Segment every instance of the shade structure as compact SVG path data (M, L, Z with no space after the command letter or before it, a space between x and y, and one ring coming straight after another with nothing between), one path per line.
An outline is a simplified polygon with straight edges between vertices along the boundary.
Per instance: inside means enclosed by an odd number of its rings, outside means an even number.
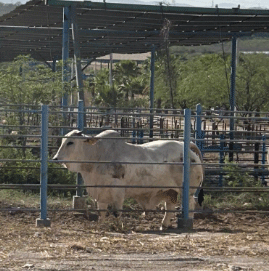
M62 47L63 7L76 5L80 52L83 59L92 59L112 53L142 53L151 51L152 47L159 49L165 44L183 46L191 46L208 45L231 40L233 36L249 36L255 33L267 33L269 22L269 10L256 10L235 8L231 9L184 7L157 5L116 4L103 2L46 0L46 2L39 0L32 0L0 18L0 61L10 61L20 54L29 54L37 60L47 61L56 58L61 59ZM70 39L70 55L73 55L73 45ZM169 31L163 31L169 26Z

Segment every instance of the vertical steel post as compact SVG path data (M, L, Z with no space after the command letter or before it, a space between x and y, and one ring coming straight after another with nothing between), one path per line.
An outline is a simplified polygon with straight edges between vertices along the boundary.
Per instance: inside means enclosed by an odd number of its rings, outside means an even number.
M78 129L79 131L83 131L84 127L84 102L83 100L79 100L78 105L78 118L77 122L78 124ZM82 177L80 173L79 174L78 172L76 181L78 186L81 185L83 185L83 181ZM77 187L76 194L76 196L81 197L82 197L83 191L84 190L80 187Z
M155 47L153 47L151 53L151 70L150 87L150 130L149 137L152 138L153 138L153 124L154 102L154 80L155 62Z
M201 140L203 138L202 125L201 116L202 112L202 108L201 104L197 104L196 107L196 115L195 130L195 134L196 144L202 153L203 143ZM196 191L195 195L195 199L196 197L198 200L198 196L200 192L200 191L199 187ZM202 154L203 156L203 153Z
M135 113L133 109L132 127L133 128L132 135L132 144L136 144L137 143L136 139L137 135L135 128L135 122L136 118L135 117Z
M79 187L82 185L83 185L83 179L80 173L77 174L76 183L78 186L76 190L76 196L73 197L73 208L77 210L86 210L86 203L85 198L81 197L83 196L83 188ZM78 104L78 108L77 125L78 130L83 131L84 127L84 102L83 100L79 100Z
M220 135L220 154L219 161L221 165L222 163L223 165L225 156L224 149L224 141L225 137L222 133L222 135ZM218 186L221 187L223 186L223 176L221 172L219 176L219 181Z
M40 192L41 198L41 219L46 219L47 217L47 191L48 171L47 173L48 167L48 161L47 163L48 155L48 106L46 105L42 105L42 114L41 119L42 117L41 124L41 171L40 175L41 181L41 188Z
M196 126L195 139L199 141L196 141L196 144L200 150L201 152L202 150L202 141L200 141L202 138L202 127L201 127L202 125L201 120L202 108L201 104L197 104L196 109Z
M78 103L78 122L77 120L78 129L79 131L83 131L84 127L84 102L83 100L79 100Z
M55 56L53 57L52 66L52 72L56 72L56 65L57 57Z
M235 93L236 69L237 49L237 40L236 36L233 36L232 41L232 51L231 70L231 76L230 95L230 108L231 112L230 127L230 135L229 154L229 160L230 162L233 161L233 149L234 131L234 127L235 107Z
M265 165L266 159L266 137L264 134L262 137L263 144L262 145L262 165L264 165ZM266 183L264 173L265 167L263 166L262 169L262 184L265 185ZM268 164L268 161L267 162Z
M184 140L183 161L184 162L183 169L183 183L182 204L182 212L183 214L181 220L179 217L178 222L178 227L181 228L181 227L188 228L192 228L193 224L191 223L193 223L192 219L189 218L189 190L190 168L190 145L191 123L191 110L189 109L185 109L184 112Z
M68 97L68 95L65 88L66 88L66 84L69 80L68 79L68 67L69 49L69 41L70 21L70 7L64 7L63 10L63 28L62 47L62 59L63 63L62 72L63 90L62 105L64 109L67 105Z
M62 60L63 64L62 69L62 89L63 87L62 101L63 119L63 126L66 126L67 118L67 112L66 114L68 103L68 89L67 91L69 79L68 70L69 49L69 41L70 21L70 7L64 7L63 10L63 22L62 43ZM62 135L66 134L66 130L65 128L61 128L61 133Z
M111 90L113 86L113 76L112 72L113 68L113 53L110 53L109 69L109 83Z
M70 9L71 9L70 14L71 23L72 31L72 36L74 51L74 59L76 76L76 80L78 91L78 100L80 100L84 101L83 79L83 76L81 68L81 61L80 50L79 41L78 24L77 19L76 6L74 6L72 5Z
M40 209L41 207L40 219L36 219L36 225L39 226L50 226L50 220L47 219L47 193L48 171L48 106L46 105L42 105L41 126L41 157L40 178Z
M189 218L189 184L190 162L189 149L190 151L189 145L190 147L190 141L191 121L191 110L189 109L185 109L184 112L184 120L185 118L184 125L184 146L183 159L184 163L183 168L183 174L184 178L183 185L183 217L185 221Z

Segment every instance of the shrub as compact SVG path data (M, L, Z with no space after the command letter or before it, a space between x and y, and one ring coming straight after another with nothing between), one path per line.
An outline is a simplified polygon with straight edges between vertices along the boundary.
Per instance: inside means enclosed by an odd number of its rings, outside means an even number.
M0 183L5 184L40 184L40 163L38 160L40 159L31 153L31 149L27 149L23 151L18 148L14 148L10 148L0 149L2 159L12 159L15 161L9 161L1 163L0 172L1 176ZM76 174L70 172L62 168L62 166L57 164L49 164L48 177L48 184L69 184L67 185L75 184L75 178ZM74 194L76 190L63 190L62 193L59 189L56 193L61 193L65 194L69 193ZM48 190L55 195L55 192L51 189ZM36 160L36 162L27 162L30 160ZM16 161L20 159L22 161Z
M223 168L226 173L224 177L223 185L229 187L262 187L261 183L256 181L248 172L244 172L238 165L232 162L227 162L226 160L226 164L224 168Z

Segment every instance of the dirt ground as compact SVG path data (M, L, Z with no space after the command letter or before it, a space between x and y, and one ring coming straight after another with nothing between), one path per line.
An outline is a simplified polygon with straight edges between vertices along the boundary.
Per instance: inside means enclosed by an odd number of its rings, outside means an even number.
M90 221L82 215L65 212L49 212L48 216L52 222L50 228L36 228L35 223L38 213L11 212L0 213L0 270L147 270L260 270L269 270L269 215L229 214L210 215L202 218L196 218L194 222L194 230L190 232L170 230L162 232L158 231L160 225L162 214L155 212L143 218L136 213L133 215L125 214L119 219L109 216L105 224L100 225L96 222ZM176 227L176 218L174 223Z

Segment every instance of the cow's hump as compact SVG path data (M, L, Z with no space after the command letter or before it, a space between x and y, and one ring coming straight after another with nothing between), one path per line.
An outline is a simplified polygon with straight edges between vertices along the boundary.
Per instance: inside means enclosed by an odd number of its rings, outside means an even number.
M107 138L111 137L111 138L115 137L116 138L120 137L120 135L117 131L113 130L106 130L102 132L95 137L100 138Z

